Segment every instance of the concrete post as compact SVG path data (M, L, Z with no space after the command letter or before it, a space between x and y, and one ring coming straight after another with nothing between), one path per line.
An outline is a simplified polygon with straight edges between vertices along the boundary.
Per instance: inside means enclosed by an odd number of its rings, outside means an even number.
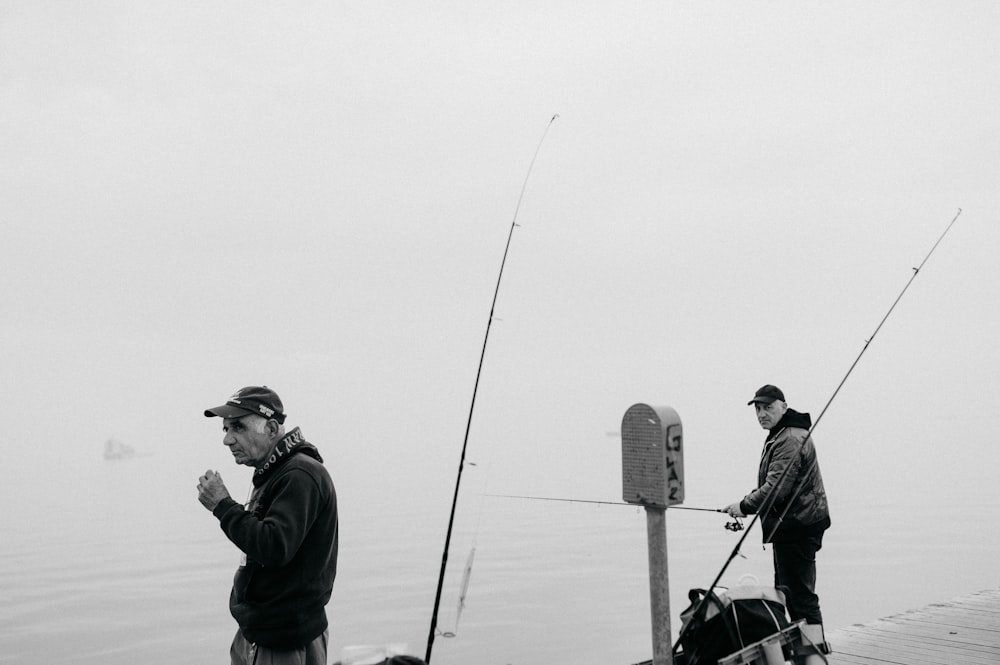
M676 411L669 407L654 407L644 404L635 404L626 411L622 424L622 457L623 499L627 502L642 506L646 509L653 654L652 665L673 665L671 636L666 527L666 506L682 503L684 499L683 438L681 421Z
M673 665L672 653L668 572L665 509L654 507L646 507L647 522L649 578L652 629L653 665Z

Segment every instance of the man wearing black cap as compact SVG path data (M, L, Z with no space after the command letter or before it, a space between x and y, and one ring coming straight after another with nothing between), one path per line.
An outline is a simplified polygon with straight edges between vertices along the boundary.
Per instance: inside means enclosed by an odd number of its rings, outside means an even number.
M785 587L789 614L793 621L803 619L809 624L821 626L822 620L818 596L815 592L816 574L815 555L822 545L823 533L831 525L826 495L813 441L809 434L811 419L808 413L800 413L788 407L783 392L774 385L764 385L747 404L754 405L759 426L768 431L760 461L757 489L722 510L735 517L761 513L764 541L772 543L776 587Z
M224 405L206 410L204 416L223 418L224 442L238 464L254 467L253 488L246 509L232 499L218 472L210 470L198 479L199 501L214 514L227 537L244 553L235 577L229 607L239 626L230 651L232 665L327 665L328 623L324 607L330 599L336 573L338 549L338 515L335 488L317 449L295 428L286 434L284 424L286 416L279 396L267 387L250 386L237 391Z

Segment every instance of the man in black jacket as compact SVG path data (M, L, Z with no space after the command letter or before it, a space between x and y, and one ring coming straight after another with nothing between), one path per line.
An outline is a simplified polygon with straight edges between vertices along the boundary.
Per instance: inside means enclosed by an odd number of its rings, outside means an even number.
M338 515L335 488L317 449L305 439L298 427L285 434L284 422L286 417L279 395L266 387L250 386L237 391L224 405L206 410L204 416L223 418L224 443L230 450L237 464L254 467L253 489L246 508L233 500L217 471L208 470L198 481L199 500L219 521L223 532L244 554L235 576L229 608L239 627L231 647L231 665L327 665L328 624L325 607L330 598L336 573L338 549Z
M787 609L792 620L805 619L808 624L822 625L822 616L816 591L816 554L822 546L824 532L831 525L827 500L813 442L809 432L812 423L808 413L800 413L788 407L783 392L774 385L764 385L747 405L754 405L759 425L768 432L760 460L757 488L723 510L735 518L760 512L764 541L772 544L776 587L783 587L786 592Z

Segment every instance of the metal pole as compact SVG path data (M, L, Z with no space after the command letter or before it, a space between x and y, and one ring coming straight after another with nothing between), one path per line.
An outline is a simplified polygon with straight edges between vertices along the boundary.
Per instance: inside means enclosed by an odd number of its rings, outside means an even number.
M671 642L669 588L669 579L668 572L665 509L656 507L646 507L648 544L649 578L652 629L653 665L673 665Z

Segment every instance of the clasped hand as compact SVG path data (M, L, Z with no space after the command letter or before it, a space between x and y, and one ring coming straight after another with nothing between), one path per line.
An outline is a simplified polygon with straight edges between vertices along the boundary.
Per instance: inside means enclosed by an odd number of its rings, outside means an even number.
M208 470L204 475L200 477L197 488L199 493L198 498L200 503L211 512L222 500L230 497L228 490L222 480L220 475L216 471Z

